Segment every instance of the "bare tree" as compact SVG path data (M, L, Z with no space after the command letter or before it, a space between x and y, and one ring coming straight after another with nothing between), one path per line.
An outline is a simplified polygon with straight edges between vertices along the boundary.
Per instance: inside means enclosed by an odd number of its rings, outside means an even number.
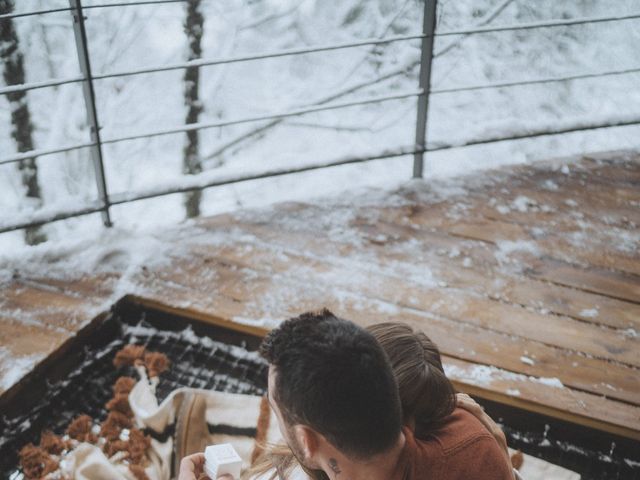
M184 26L188 41L188 60L201 58L202 51L201 42L203 31L204 18L201 11L201 0L188 0L187 7L187 14ZM186 68L184 77L185 87L185 103L187 108L186 123L190 124L197 123L202 109L202 103L199 98L199 67L195 66ZM199 152L199 131L194 130L186 132L187 139L184 150L183 165L183 173L192 175L202 172L202 165ZM198 190L186 194L185 204L187 218L198 217L200 213L200 203L202 192Z
M7 85L17 85L25 83L25 73L23 59L17 34L11 17L0 20L0 56L3 66L3 76ZM24 152L33 150L33 126L27 100L27 95L24 90L7 94L11 111L12 133L18 152ZM20 160L18 166L27 199L38 208L42 203L42 199L38 179L38 173L36 157ZM46 241L46 236L40 227L32 227L25 230L25 240L28 244L33 245ZM7 14L13 12L14 6L13 0L0 0L0 14Z

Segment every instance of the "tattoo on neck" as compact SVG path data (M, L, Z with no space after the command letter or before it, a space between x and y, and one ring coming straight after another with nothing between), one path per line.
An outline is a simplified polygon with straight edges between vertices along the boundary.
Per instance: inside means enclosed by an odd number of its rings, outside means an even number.
M332 458L330 458L329 461L329 465L333 472L337 475L341 473L341 471L339 467L336 459Z

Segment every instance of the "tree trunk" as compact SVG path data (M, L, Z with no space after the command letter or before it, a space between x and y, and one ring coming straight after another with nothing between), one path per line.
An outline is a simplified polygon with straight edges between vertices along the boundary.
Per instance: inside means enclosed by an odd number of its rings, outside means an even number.
M3 76L7 85L17 85L25 83L25 74L23 60L18 38L12 19L5 19L0 21L0 56L3 66ZM18 153L33 150L33 127L27 101L27 95L25 91L20 91L7 94L11 112L12 130L11 134L15 141ZM30 204L37 208L43 204L39 184L36 157L19 161L18 166L26 196ZM46 236L40 227L30 227L25 230L25 240L28 244L33 245L46 241ZM14 7L13 0L0 0L0 14L12 13Z
M184 26L188 41L188 60L201 58L201 41L203 33L204 18L200 10L201 6L201 0L188 0L187 7L187 14ZM185 103L187 108L186 123L190 124L197 123L202 109L202 104L199 98L199 67L188 67L185 71ZM188 131L184 150L183 165L183 173L192 175L202 172L202 167L199 149L199 131ZM201 190L186 193L185 205L187 217L190 218L199 216L200 210Z

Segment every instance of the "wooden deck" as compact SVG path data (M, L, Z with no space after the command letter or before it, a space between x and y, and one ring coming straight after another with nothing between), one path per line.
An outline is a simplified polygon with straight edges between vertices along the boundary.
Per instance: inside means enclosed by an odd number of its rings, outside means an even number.
M109 247L108 241L87 247L87 252L49 252L9 267L15 271L0 288L0 375L26 359L40 359L56 349L86 322L127 293L153 305L214 322L238 321L253 331L271 327L279 319L324 306L363 325L384 321L404 321L422 329L441 347L449 374L462 391L640 440L640 154L621 152L558 160L485 172L464 178L424 182L413 181L393 192L375 191L306 203L291 203L203 219L155 235L147 257L134 259L122 244Z

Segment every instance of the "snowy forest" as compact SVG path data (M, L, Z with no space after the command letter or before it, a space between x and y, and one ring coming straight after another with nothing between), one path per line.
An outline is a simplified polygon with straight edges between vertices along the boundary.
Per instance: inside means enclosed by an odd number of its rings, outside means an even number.
M418 90L420 39L361 47L209 66L183 68L94 81L97 114L102 140L173 128L196 122L221 122L337 102L345 102ZM415 0L192 0L176 3L85 9L85 24L93 76L175 64L189 60L224 58L336 43L421 33L423 2ZM105 144L103 148L106 183L112 196L178 184L184 176L204 172L214 178L378 153L414 144L417 98L410 97L354 107ZM640 20L635 19L575 26L436 37L432 89L630 69L640 67ZM551 83L431 95L427 129L429 146L461 144L470 139L500 136L529 129L563 129L568 125L605 123L640 117L640 72ZM389 186L410 180L412 157L406 156L234 184L189 194L178 194L114 206L110 212L116 229L144 229L193 217L285 200L300 200L368 186ZM89 149L85 148L0 165L0 224L13 224L41 209L57 211L94 203L99 196ZM89 142L91 132L81 83L77 82L0 95L0 156ZM0 20L0 54L4 86L81 76L71 12L61 12ZM640 127L636 125L451 149L426 154L425 178L448 175L499 165L595 151L640 147ZM639 0L439 0L437 30L549 20L629 14L640 10ZM0 235L0 252L12 254L30 244L91 235L103 228L99 213ZM0 14L70 7L67 0L0 0ZM83 0L84 7L116 2L112 0Z

